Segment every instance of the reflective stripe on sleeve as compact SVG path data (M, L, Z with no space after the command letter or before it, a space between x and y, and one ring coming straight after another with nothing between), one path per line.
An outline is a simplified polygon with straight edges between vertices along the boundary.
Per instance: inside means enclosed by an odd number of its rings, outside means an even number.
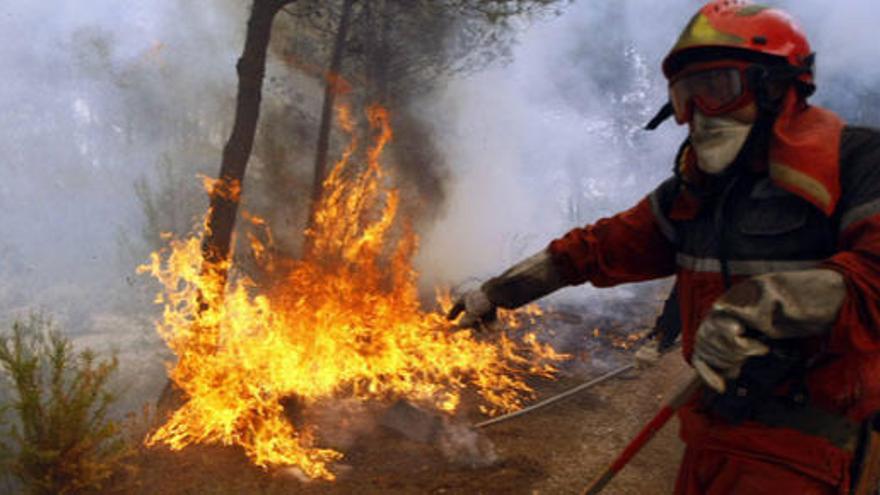
M841 232L845 231L851 225L875 215L880 214L880 199L876 199L850 209L843 214L841 218L840 227Z
M795 261L783 260L729 260L728 265L731 275L757 275L767 273L802 270L816 267L822 260L799 260ZM678 266L684 269L696 272L704 272L721 273L721 268L720 260L713 258L698 258L678 252L676 259Z
M649 195L651 208L655 218L656 222L662 233L667 239L674 244L677 243L677 235L676 230L672 223L665 217L660 206L657 191L654 191Z

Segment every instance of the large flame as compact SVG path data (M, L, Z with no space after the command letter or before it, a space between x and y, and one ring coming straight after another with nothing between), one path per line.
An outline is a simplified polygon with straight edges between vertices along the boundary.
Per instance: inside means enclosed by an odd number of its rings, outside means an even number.
M140 268L156 277L164 288L157 301L164 305L164 316L156 328L178 358L168 375L186 396L185 402L147 441L147 445L164 444L175 450L196 443L218 443L241 446L254 463L263 467L295 465L312 478L334 479L329 465L343 454L317 446L315 431L307 425L293 425L285 414L283 401L293 398L304 407L323 399L343 396L369 400L403 399L450 414L458 408L465 388L472 387L482 399L481 409L490 415L518 409L533 393L523 379L529 375L551 376L560 355L528 333L524 339L509 338L504 331L491 340L477 338L446 321L441 310L424 311L417 295L417 275L411 262L418 240L409 228L395 224L399 194L387 187L379 161L384 145L392 138L387 111L373 106L367 112L374 143L360 155L351 114L344 106L339 112L341 128L351 135L350 144L328 177L313 229L307 233L309 248L302 260L288 260L280 282L261 288L240 274L224 287L220 277L229 267L203 267L200 234L186 240L172 240L168 249L152 255L150 263ZM252 237L255 257L263 259L264 247ZM355 157L364 155L364 165L357 167Z

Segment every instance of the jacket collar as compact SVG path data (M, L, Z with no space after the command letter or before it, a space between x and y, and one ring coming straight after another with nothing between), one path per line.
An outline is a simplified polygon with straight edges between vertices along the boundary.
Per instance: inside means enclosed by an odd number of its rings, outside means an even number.
M829 217L833 214L841 195L840 178L840 144L844 121L837 114L822 108L808 105L801 101L792 89L785 98L783 110L774 124L773 135L768 158L768 170L771 180L780 187L803 198L817 207Z

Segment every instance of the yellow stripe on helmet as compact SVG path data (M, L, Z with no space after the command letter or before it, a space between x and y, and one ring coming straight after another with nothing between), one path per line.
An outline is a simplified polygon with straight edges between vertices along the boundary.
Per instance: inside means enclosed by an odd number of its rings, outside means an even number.
M733 34L722 32L716 29L702 13L698 13L691 20L680 36L672 51L674 53L680 50L696 46L716 45L729 46L740 46L745 44L746 40Z

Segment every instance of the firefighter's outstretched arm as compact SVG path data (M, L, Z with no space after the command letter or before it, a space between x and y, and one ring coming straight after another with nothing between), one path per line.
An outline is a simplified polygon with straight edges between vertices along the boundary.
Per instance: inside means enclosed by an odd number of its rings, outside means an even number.
M463 314L459 324L463 327L474 327L493 321L497 308L513 309L535 300L565 286L581 284L588 281L594 285L601 287L668 276L675 272L675 249L660 225L647 197L630 209L609 218L604 218L589 226L573 229L562 237L551 242L547 248L513 266L500 275L489 280L478 289L467 292L457 300L448 315L451 320Z

